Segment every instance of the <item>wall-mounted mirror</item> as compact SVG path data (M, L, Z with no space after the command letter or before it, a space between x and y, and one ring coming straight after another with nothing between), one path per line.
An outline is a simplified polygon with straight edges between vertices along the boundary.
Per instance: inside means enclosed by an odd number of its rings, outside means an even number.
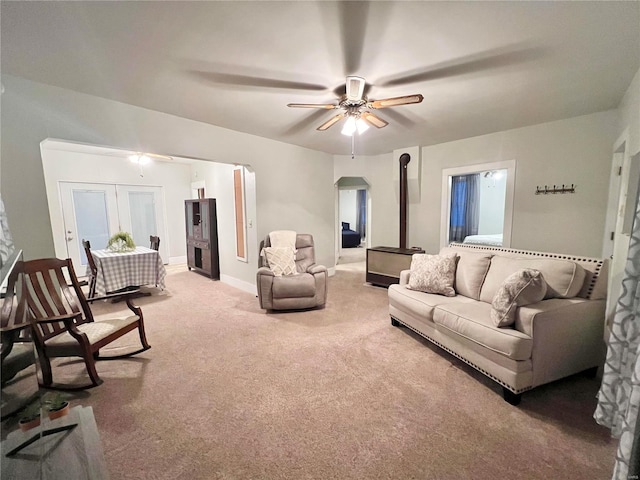
M511 246L511 232L515 177L515 161L508 161L481 164L452 168L443 170L442 190L441 247L452 242L507 247Z

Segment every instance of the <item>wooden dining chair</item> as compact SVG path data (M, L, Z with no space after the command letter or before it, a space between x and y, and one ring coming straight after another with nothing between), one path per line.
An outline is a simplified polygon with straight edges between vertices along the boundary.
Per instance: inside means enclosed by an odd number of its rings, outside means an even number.
M151 235L150 238L150 248L157 251L159 250L160 239L159 236L155 236Z
M89 303L98 300L113 298L136 292L125 292L97 297L87 300L78 282L71 259L62 260L53 258L33 260L24 262L25 293L32 323L33 337L42 371L42 387L53 387L51 359L55 357L82 357L92 384L80 387L56 385L57 389L75 390L94 387L102 383L96 369L96 360L128 357L149 349L146 338L142 311L127 298L126 302L133 315L95 321ZM100 349L118 338L137 328L142 348L126 354L116 356L100 357Z
M91 246L89 240L82 240L83 245L87 259L88 264L91 272L91 277L89 281L89 289L88 298L93 298L95 295L97 276L98 270L95 261L91 252Z

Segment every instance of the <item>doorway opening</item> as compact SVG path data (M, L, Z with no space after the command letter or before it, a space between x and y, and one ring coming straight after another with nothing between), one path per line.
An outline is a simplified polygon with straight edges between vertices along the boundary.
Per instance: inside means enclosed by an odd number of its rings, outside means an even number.
M369 184L363 177L341 177L336 183L336 269L365 270L366 249L370 242L370 207Z

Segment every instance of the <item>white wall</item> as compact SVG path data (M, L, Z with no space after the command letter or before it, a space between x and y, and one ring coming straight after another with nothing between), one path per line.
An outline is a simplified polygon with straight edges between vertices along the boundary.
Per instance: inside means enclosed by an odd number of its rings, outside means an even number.
M478 234L482 235L491 234L501 234L503 231L506 188L506 170L501 170L502 174L497 177L484 177L484 171L480 178L480 192L479 213Z
M512 238L511 246L515 248L593 256L600 256L608 189L608 181L611 158L611 146L615 138L617 111L607 111L422 148L421 196L419 204L408 204L408 246L422 246L429 252L439 251L442 169L490 162L516 160L516 172ZM371 186L372 206L372 245L398 246L399 216L398 200L394 194L393 171L398 168L390 154L372 157L361 157L351 160L344 156L334 156L334 180L343 176L364 176ZM535 195L536 185L564 184L577 184L576 194L558 195Z
M363 177L369 185L368 189L370 202L369 216L370 224L368 228L370 232L370 239L367 244L373 246L380 245L395 246L399 245L399 206L396 198L393 178L392 165L393 154L391 153L375 156L358 156L354 159L349 156L334 156L334 182L343 177ZM408 210L412 211L413 205L409 205Z
M357 224L357 190L339 190L340 200L340 222L346 222L350 224L350 230L356 230Z
M45 181L55 254L59 258L66 258L67 254L63 219L59 193L59 181L73 182L159 186L163 186L165 221L168 237L160 234L162 243L169 247L169 258L163 259L168 261L172 258L186 257L186 251L184 227L184 199L189 198L190 192L190 167L184 164L155 161L144 167L144 176L140 178L140 169L125 158L47 148L46 143L42 149L42 164Z
M208 162L195 162L191 167L191 177L193 181L203 180L205 184L205 190L206 198L216 198L219 256L221 276L221 280L248 291L255 291L255 279L256 271L254 264L257 260L257 238L254 226L256 206L255 201L255 174L245 171L245 194L248 249L247 254L247 262L237 260L236 253L235 213L234 179L233 175L234 165Z
M255 226L258 240L275 229L290 229L314 235L317 261L330 267L334 265L334 235L335 229L334 192L332 174L333 161L331 155L113 101L42 84L3 74L1 79L6 89L2 97L1 124L1 154L2 162L1 193L7 210L10 227L17 247L23 249L26 259L52 256L54 251L39 144L46 138L51 138L228 163L250 165L255 174L256 198ZM248 247L251 252L259 248L256 244ZM257 270L256 259L251 262Z
M629 137L629 145L628 149L631 157L640 151L640 69L636 73L619 106L619 115L617 127L617 133L616 138L623 134L623 132L628 131Z

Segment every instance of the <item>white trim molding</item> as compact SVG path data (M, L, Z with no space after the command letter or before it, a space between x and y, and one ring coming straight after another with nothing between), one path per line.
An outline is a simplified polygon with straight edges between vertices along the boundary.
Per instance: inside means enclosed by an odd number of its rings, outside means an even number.
M449 230L449 221L451 198L451 177L481 172L489 170L496 170L507 169L505 205L503 231L503 247L508 248L511 246L512 227L513 219L513 208L515 189L516 160L510 160L469 165L451 168L442 169L442 193L441 208L440 247L448 246Z

